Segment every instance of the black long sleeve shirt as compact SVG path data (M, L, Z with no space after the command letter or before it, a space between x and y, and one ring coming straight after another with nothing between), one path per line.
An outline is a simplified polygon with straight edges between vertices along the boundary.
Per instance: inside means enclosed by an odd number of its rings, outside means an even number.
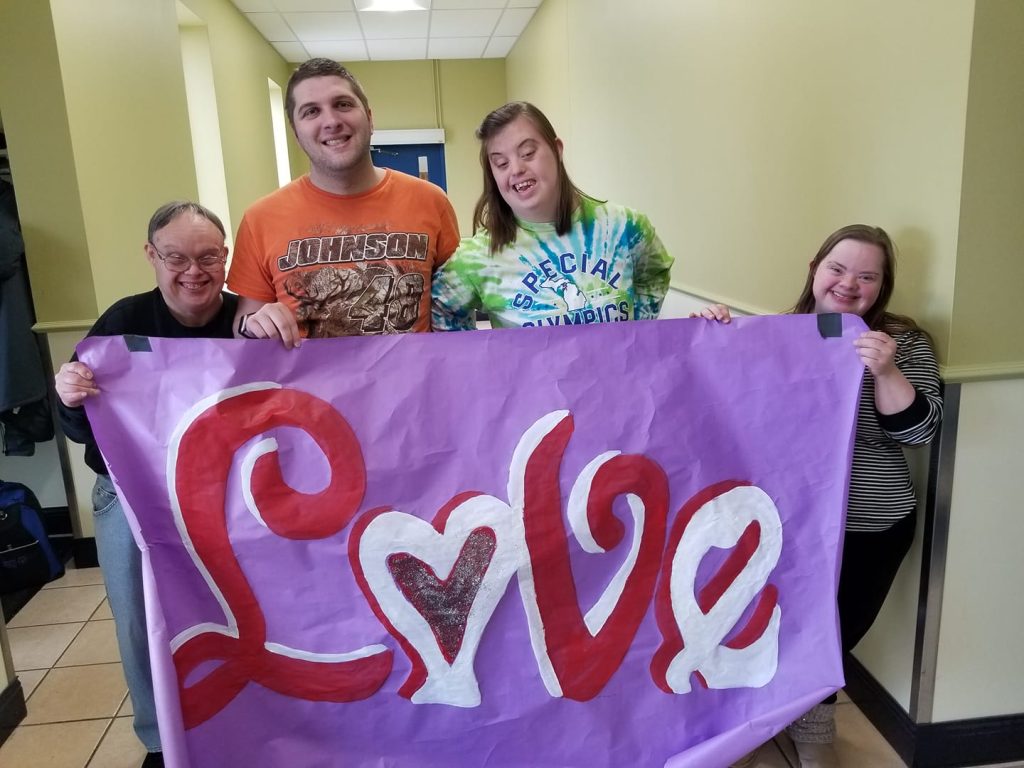
M210 322L200 327L183 326L170 312L158 288L147 293L135 295L119 300L104 312L89 331L86 337L99 336L132 335L171 338L233 338L233 322L239 298L234 294L222 293L223 300L221 308ZM107 469L96 443L84 407L70 408L58 401L60 424L66 436L71 440L85 445L85 463L98 474L107 474Z

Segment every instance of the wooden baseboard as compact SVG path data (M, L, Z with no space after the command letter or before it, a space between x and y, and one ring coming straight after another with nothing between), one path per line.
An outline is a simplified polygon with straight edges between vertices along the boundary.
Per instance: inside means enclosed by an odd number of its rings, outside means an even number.
M846 660L846 693L906 763L913 768L958 768L1024 760L1024 713L923 724L914 723L907 713L855 657L848 656Z

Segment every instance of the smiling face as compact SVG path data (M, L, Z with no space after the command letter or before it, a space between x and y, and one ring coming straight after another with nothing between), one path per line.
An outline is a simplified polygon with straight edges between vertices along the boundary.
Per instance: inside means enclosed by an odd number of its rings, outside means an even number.
M194 327L205 325L215 316L222 303L221 292L225 278L224 263L203 271L194 260L207 255L226 256L227 250L224 244L224 237L211 221L194 213L182 213L153 234L152 242L145 245L146 256L154 268L157 285L172 315L185 326ZM158 255L157 250L166 257L175 254L191 257L192 261L184 272L175 272L169 269Z
M556 218L559 192L559 163L563 144L556 138L554 147L547 143L531 120L524 116L519 116L501 129L487 141L486 148L490 170L501 196L519 219L536 223L554 222Z
M882 284L885 256L881 246L852 239L845 239L838 242L819 264L814 274L812 289L815 313L850 313L862 316L869 311L878 299Z
M297 141L310 160L311 167L310 178L316 186L331 192L350 194L364 191L375 183L376 177L370 154L370 145L373 128L372 115L362 104L349 81L336 76L306 78L295 85L293 91L295 107L291 117Z

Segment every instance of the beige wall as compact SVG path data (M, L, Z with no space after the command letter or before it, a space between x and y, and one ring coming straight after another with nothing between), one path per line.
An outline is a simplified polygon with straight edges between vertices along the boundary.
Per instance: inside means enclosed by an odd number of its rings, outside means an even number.
M508 58L509 95L564 106L551 117L566 140L569 168L582 189L646 211L677 259L673 283L679 288L758 311L777 311L791 305L800 289L806 264L828 232L853 221L874 222L889 229L902 247L903 262L894 308L918 317L935 335L943 357L947 346L956 261L961 175L974 2L934 3L929 0L866 0L856 3L738 0L648 0L641 15L630 0L548 0Z
M1023 576L1015 543L1020 541L1018 437L1024 430L1024 338L1015 296L1024 282L1024 98L1024 4L1016 0L981 0L939 4L926 0L866 0L856 3L823 3L806 0L648 0L641 15L629 0L547 0L507 60L509 98L533 100L547 112L566 143L567 166L582 189L647 211L676 260L673 285L692 294L756 312L779 311L794 302L807 264L826 233L854 220L880 224L892 233L902 253L893 309L916 316L934 334L948 377L1003 376L1018 378L964 384L934 711L935 720L1024 712L1023 667L1016 645L1024 631L1017 593ZM858 657L904 707L909 707L920 562L920 542L905 563L877 625L857 649ZM918 478L923 479L923 453L914 457Z
M573 126L571 109L573 97L571 74L576 62L569 54L572 41L568 24L570 0L545 0L536 12L527 29L517 42L506 62L508 100L526 100L532 102L544 112L565 144L565 158L571 170L579 165L573 162Z
M344 64L357 78L367 94L373 115L375 129L382 130L433 128L441 127L435 96L437 87L436 75L432 62L422 61L386 61L382 62L353 62Z
M479 143L475 136L475 130L486 115L506 102L505 75L505 61L498 59L483 60L455 60L439 62L440 74L440 101L446 135L446 168L448 183L448 194L456 211L462 233L468 236L472 231L472 212L482 191L482 172L479 160Z
M934 712L936 721L1024 712L1024 658L1021 653L1021 640L1024 636L1024 604L1020 598L1024 575L1020 550L1024 535L1021 493L1022 462L1020 438L1024 433L1024 379L963 383L952 495L952 510L940 630Z
M473 207L481 191L478 144L474 136L475 128L487 113L506 101L504 60L453 60L447 61L357 62L346 64L359 80L368 96L376 130L439 128L445 129L445 154L448 195L456 211L462 234L470 234Z
M253 201L278 187L267 79L272 79L284 90L292 68L254 29L228 0L182 0L207 25L220 124L231 217L237 227L245 210ZM292 162L293 176L300 175L304 170L303 164ZM302 153L291 139L290 156L294 158Z
M150 288L154 280L142 253L147 219L159 204L176 197L196 198L197 191L175 0L125 3L121 0L41 0L30 3L0 4L0 111L4 113L16 189L25 230L26 250L39 322L60 326L88 321L118 298ZM227 0L186 0L188 6L207 26L222 139L230 217L237 222L247 204L277 187L267 79L285 84L290 68Z
M1018 304L1024 280L1024 83L1024 3L1019 0L980 0L977 4L972 52L956 280L949 358L956 374L1024 374L1024 325Z
M176 197L196 198L198 194L175 0L125 4L119 0L53 0L30 3L5 3L0 10L0 110L4 115L39 321L52 328L89 322L116 299L151 287L152 276L142 254L145 221L160 203ZM189 12L205 26L220 130L228 205L225 218L237 224L248 204L277 187L267 78L284 88L291 69L228 0L181 0ZM476 140L471 133L485 113L505 102L505 72L502 60L362 63L352 67L370 92L377 128L445 127L449 192L465 234L470 230L472 209L480 190ZM307 163L288 132L293 176L306 171Z
M197 197L175 9L172 2L123 3L118 0L51 0L56 42L60 59L71 141L97 306L100 311L121 297L151 287L154 277L142 253L147 219L157 206L168 199ZM39 320L78 320L59 315ZM36 256L28 242L27 252L30 263ZM33 289L44 289L32 275ZM53 179L31 181L53 185ZM99 44L113 38L117 44ZM20 152L19 144L11 152Z
M48 2L4 2L0 4L0 103L25 242L37 316L42 320L95 318L97 310L82 208L53 23Z

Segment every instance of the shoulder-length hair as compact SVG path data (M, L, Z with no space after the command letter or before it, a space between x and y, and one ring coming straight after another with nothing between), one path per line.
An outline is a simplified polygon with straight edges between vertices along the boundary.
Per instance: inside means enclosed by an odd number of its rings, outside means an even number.
M827 237L810 263L805 284L796 303L789 312L794 313L814 313L815 301L812 289L815 274L820 264L842 240L852 240L878 246L883 254L883 261L880 290L876 301L863 315L864 322L872 330L880 330L889 333L900 333L906 331L916 331L925 333L912 318L888 312L887 307L894 289L896 270L896 248L888 233L880 227L861 224L843 226Z
M562 236L569 230L573 212L584 193L573 184L566 170L557 145L557 136L550 122L540 109L530 103L521 101L507 103L487 115L476 131L476 136L481 142L479 158L483 173L483 191L474 209L473 222L474 232L481 228L490 235L490 253L494 254L515 240L517 225L516 217L502 196L491 171L488 153L488 142L502 129L517 118L523 116L532 122L556 158L558 181L558 195L555 224L557 233Z

